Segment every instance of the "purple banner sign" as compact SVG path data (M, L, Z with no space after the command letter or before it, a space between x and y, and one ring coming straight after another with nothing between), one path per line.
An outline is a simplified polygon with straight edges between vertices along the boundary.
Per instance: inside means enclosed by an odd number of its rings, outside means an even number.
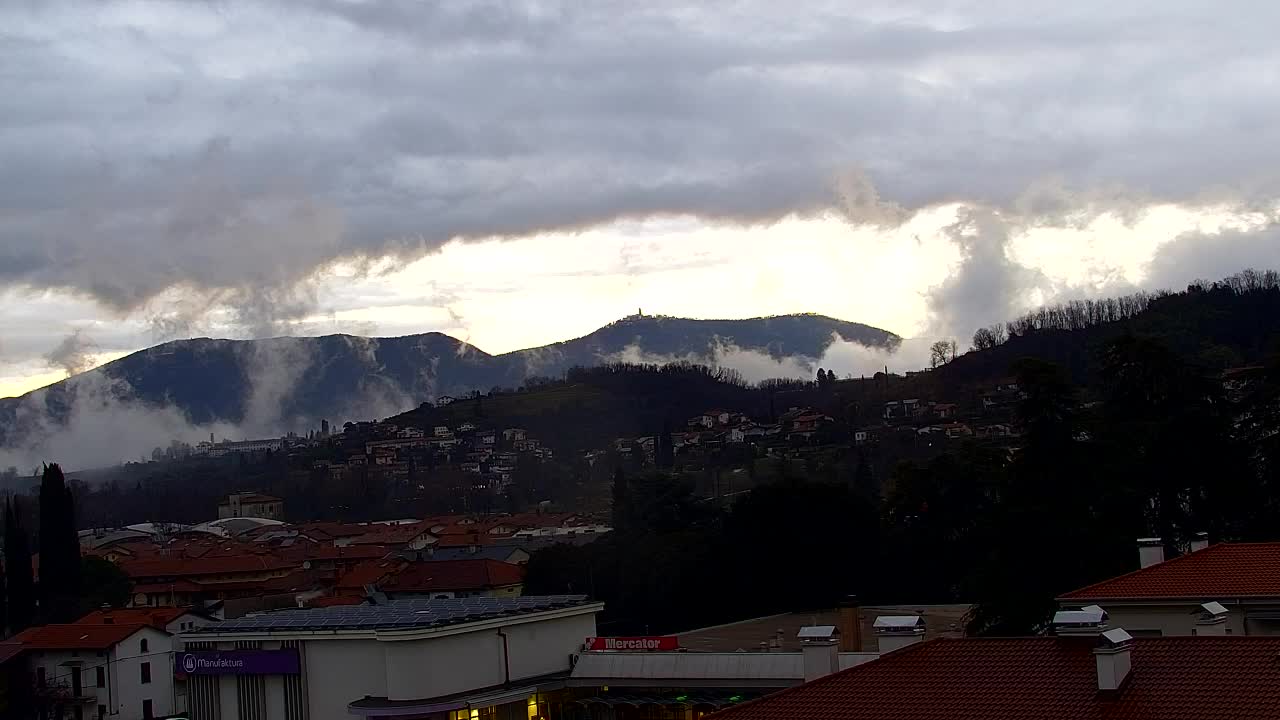
M301 673L297 649L282 649L280 650L239 650L178 652L175 657L175 673L190 675L261 675L296 674Z

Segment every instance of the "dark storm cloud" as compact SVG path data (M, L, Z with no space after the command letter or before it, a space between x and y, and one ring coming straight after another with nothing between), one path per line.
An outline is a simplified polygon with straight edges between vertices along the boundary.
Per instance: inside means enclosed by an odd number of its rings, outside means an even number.
M1138 7L1123 3L963 3L701 4L639 3L233 2L8 4L0 12L0 67L23 69L0 77L7 110L0 118L0 284L69 289L122 313L144 309L165 332L183 334L210 308L222 307L253 334L269 334L313 307L309 278L336 259L416 258L448 240L577 228L617 218L679 212L746 223L837 208L859 221L897 222L922 205L955 200L998 209L1022 224L1072 217L1083 206L1121 207L1150 199L1196 201L1210 190L1235 202L1275 197L1280 154L1273 28L1280 9L1272 3L1242 3L1232 11L1189 0ZM848 177L864 178L884 202L849 191ZM171 287L185 298L177 307L153 307ZM1050 177L1063 191L1028 194ZM995 254L960 245L977 260Z

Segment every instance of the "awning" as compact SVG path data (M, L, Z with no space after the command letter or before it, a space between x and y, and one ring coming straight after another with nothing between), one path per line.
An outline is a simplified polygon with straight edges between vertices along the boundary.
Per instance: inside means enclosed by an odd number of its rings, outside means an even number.
M407 700L392 700L382 697L368 697L349 703L348 710L352 715L374 718L412 717L421 715L467 709L483 708L525 700L538 692L561 688L564 684L562 677L554 676L543 681L509 688L493 687L438 697Z
M575 700L574 703L584 706L596 704L612 707L622 705L637 707L648 705L689 707L704 706L720 708L736 704L755 697L755 694L731 694L690 693L686 694L613 694L601 695Z

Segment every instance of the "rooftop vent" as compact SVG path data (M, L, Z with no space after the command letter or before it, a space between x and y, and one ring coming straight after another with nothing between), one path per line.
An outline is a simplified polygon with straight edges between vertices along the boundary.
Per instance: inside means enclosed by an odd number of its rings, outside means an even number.
M1137 539L1139 553L1140 567L1145 568L1164 562L1164 548L1162 539L1157 537L1153 538L1141 538Z
M879 634L894 632L910 632L915 631L924 632L925 624L923 618L917 615L909 615L905 616L878 616L873 623L873 629Z
M1227 632L1227 627L1228 612L1227 608L1217 601L1210 601L1201 605L1199 610L1200 616L1192 633L1198 636L1225 636Z
M1098 635L1106 629L1107 613L1098 606L1091 606L1087 609L1060 611L1054 614L1052 624L1054 631L1057 635Z
M839 671L839 630L834 625L802 627L796 636L802 643L802 651L805 681L808 682L835 672Z
M921 641L926 631L925 622L921 616L915 615L907 616L878 616L873 623L873 629L877 637L879 652L886 653Z
M1101 633L1098 647L1094 651L1097 670L1097 686L1099 691L1112 692L1119 690L1127 679L1131 669L1133 638L1129 633L1119 627Z
M833 641L838 638L839 632L836 626L825 625L823 626L809 626L801 628L796 638L806 643L815 642Z

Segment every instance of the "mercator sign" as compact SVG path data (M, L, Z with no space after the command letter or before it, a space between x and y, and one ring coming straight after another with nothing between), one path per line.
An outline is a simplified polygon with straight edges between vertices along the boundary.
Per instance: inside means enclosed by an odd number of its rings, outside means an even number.
M679 649L678 636L643 636L641 637L596 637L587 639L587 650L640 651L671 651Z

